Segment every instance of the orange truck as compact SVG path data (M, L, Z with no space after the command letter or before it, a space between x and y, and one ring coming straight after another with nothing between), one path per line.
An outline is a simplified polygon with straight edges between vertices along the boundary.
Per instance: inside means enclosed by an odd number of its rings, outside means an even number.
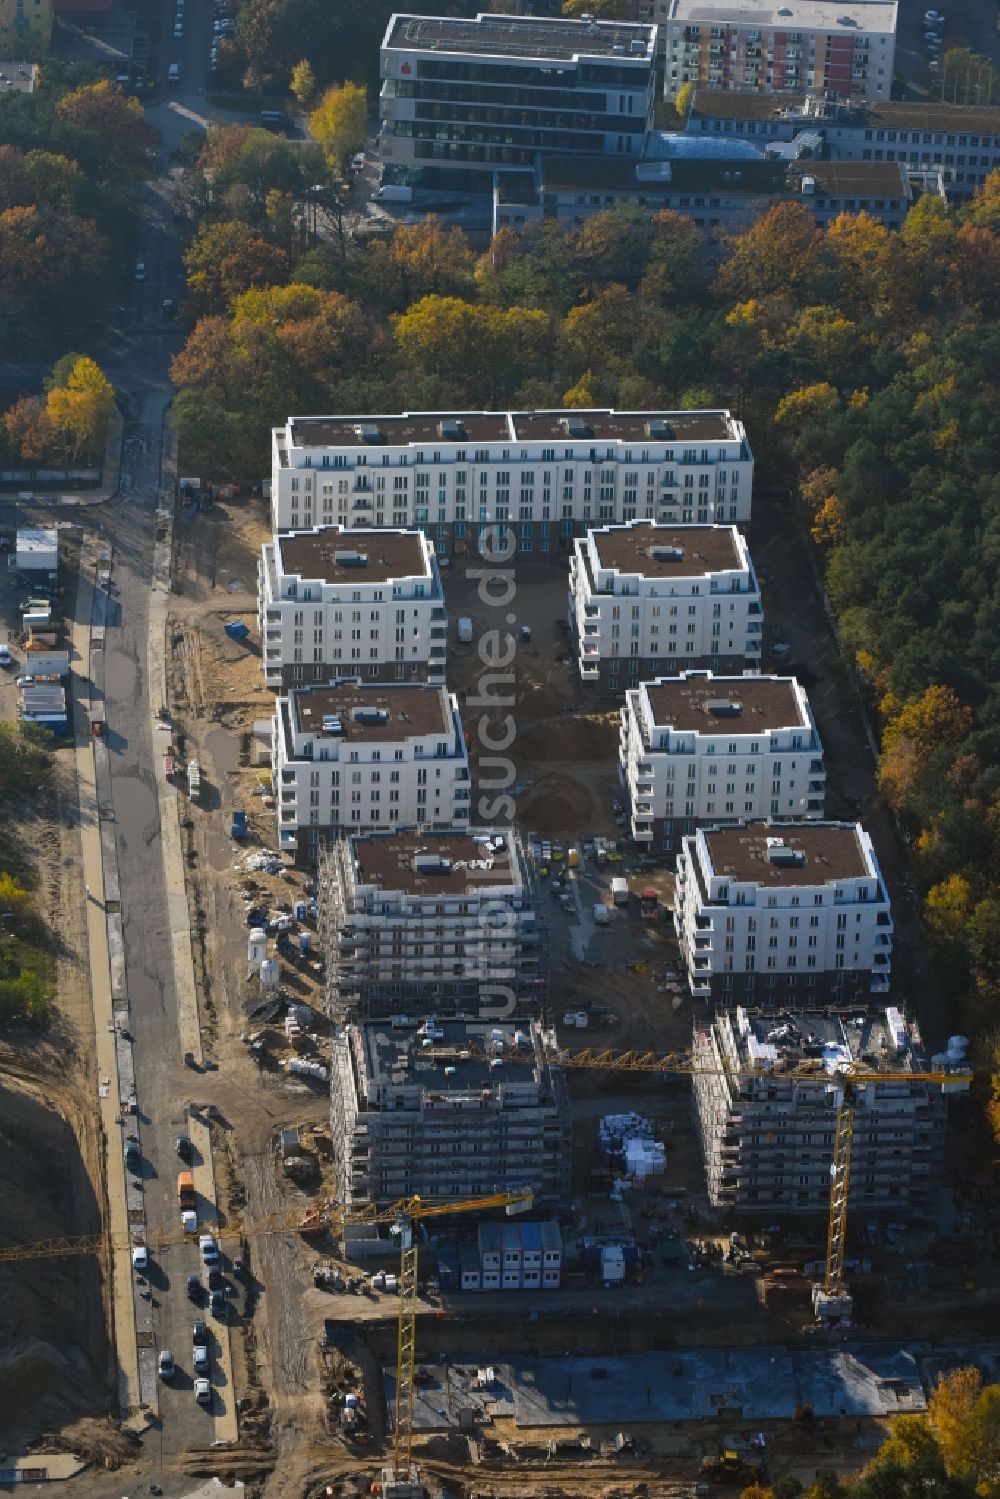
M177 1189L178 1205L181 1210L191 1210L196 1208L196 1196L193 1176L190 1171L180 1171L177 1177Z

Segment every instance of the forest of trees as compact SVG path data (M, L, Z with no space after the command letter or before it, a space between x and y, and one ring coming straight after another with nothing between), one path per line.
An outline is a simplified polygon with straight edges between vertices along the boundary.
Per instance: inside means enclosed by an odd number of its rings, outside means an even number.
M37 874L18 840L12 817L0 822L0 1023L12 1021L44 1026L51 1020L54 985L54 963L50 936L39 917L31 891ZM0 797L6 806L25 806L26 800L35 796L50 772L49 731L32 724L0 721Z
M1000 548L1000 173L960 211L924 196L897 235L864 213L840 217L821 233L804 205L785 203L720 248L707 247L692 220L670 211L612 210L575 227L551 226L520 238L505 230L478 256L460 232L429 220L359 246L343 233L312 243L307 172L297 187L267 169L267 154L285 149L244 126L211 132L194 176L200 223L188 255L190 308L197 318L175 365L176 416L187 466L222 478L255 479L267 470L270 426L295 413L604 404L625 408L730 405L746 420L758 458L758 485L792 493L818 548L830 598L882 731L881 785L912 842L936 954L959 1021L992 1043L1000 998ZM993 1111L1000 1133L1000 1076Z
M152 169L157 132L148 124L137 101L106 80L93 82L91 70L46 63L36 93L4 98L0 108L0 358L20 360L50 353L99 315L112 291L116 264L121 265L133 230L129 209L136 183Z

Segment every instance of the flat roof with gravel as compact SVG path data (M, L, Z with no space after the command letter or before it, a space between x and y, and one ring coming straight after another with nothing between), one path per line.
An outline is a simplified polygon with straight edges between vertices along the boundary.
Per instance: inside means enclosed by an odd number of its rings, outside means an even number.
M732 732L743 734L782 728L808 726L794 678L767 676L714 677L699 674L661 678L643 685L652 716L652 726L710 734Z
M601 569L658 578L698 576L742 569L742 564L735 526L709 525L674 526L640 522L632 525L612 526L590 532Z
M334 584L376 583L405 578L432 576L432 569L426 553L422 533L415 531L367 530L343 530L337 526L277 535L274 541L277 563L282 574Z

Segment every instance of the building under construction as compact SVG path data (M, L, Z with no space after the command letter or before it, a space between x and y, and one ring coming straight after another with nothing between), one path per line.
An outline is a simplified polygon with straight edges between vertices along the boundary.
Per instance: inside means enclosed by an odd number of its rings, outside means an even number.
M539 1027L428 1020L397 1021L344 1026L334 1034L331 1076L331 1124L339 1201L347 1208L390 1202L415 1195L438 1201L458 1200L531 1185L537 1205L568 1201L570 1187L571 1131L564 1079L559 1068L551 1069L543 1050Z
M842 1075L855 1064L863 1071L893 1073L893 1081L856 1084L850 1184L851 1208L919 1210L929 1205L940 1164L946 1113L945 1087L921 1080L896 1080L900 1074L925 1072L929 1064L915 1027L906 1023L897 1009L763 1011L741 1008L719 1013L711 1026L695 1026L693 1054L696 1069L692 1101L712 1205L743 1211L826 1213L829 1203L831 1166L838 1109L843 1100ZM963 1037L954 1037L948 1055L931 1059L934 1071L960 1071L965 1067Z
M431 829L407 827L342 838L325 850L320 859L319 893L320 923L327 958L325 995L332 1018L376 1019L401 1014L458 1016L497 1021L542 1015L548 998L547 932L540 914L532 869L519 835L513 829Z

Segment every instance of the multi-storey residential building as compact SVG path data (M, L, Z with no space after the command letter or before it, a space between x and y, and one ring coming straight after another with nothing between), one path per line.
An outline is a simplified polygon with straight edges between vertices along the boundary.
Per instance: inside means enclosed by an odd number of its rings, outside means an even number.
M656 28L618 22L502 16L480 13L475 19L399 14L391 16L381 48L380 147L384 183L490 192L494 168L513 165L530 166L539 154L552 151L637 156L653 116Z
M47 56L51 38L54 11L53 0L0 0L0 57L13 60L4 66L4 79L0 81L0 96L14 92L31 92L34 86L34 71L29 65Z
M278 688L348 676L380 680L393 678L443 681L447 643L447 619L438 564L432 547L420 531L346 530L332 526L278 536L263 546L258 579L258 608L266 684Z
M819 819L823 816L826 780L822 746L804 688L794 678L756 675L717 677L709 672L685 672L676 677L663 677L628 691L622 713L620 756L622 777L629 796L632 839L652 852L675 852L697 826L723 818L787 820Z
M871 840L860 824L825 822L792 825L758 822L745 825L723 825L701 829L683 839L677 863L674 921L693 997L778 1007L791 1003L862 1002L889 992L893 924L888 897ZM780 796L782 781L771 785Z
M788 0L780 6L752 6L741 0L657 0L656 14L665 43L665 96L672 99L688 81L719 90L751 90L767 96L808 91L864 100L889 100L892 81L897 9L896 0L848 0L842 5L829 0Z
M281 851L295 852L299 860L315 861L320 842L340 830L425 823L451 826L468 822L471 788L467 751L457 701L443 686L428 684L388 684L341 681L329 685L295 689L278 699L272 726L272 763Z
M734 526L710 525L669 526L637 521L624 525L603 527L576 541L570 563L568 605L581 681L613 690L635 686L644 679L694 668L739 672L759 665L762 641L762 613L760 591L744 537Z
M693 1053L696 1067L693 1088L694 1111L706 1172L709 1200L714 1206L747 1212L793 1212L825 1214L828 1205L837 1107L843 1092L837 1076L857 1064L866 1072L916 1073L928 1070L918 1034L895 1009L846 1010L810 1007L774 1014L740 1007L720 1013L712 1024L696 1024ZM946 1109L942 1088L913 1078L855 1088L850 1203L860 1209L928 1209L941 1157ZM935 1057L935 1069L956 1069L956 1092L962 1085L963 1062ZM790 1077L787 1073L813 1068L814 1076Z
M997 107L886 101L875 104L848 104L820 97L791 97L778 100L753 93L725 93L710 89L697 90L687 120L688 133L742 139L769 153L784 147L801 165L811 156L826 156L834 162L863 162L901 164L910 172L940 172L948 198L958 200L971 196L1000 164L1000 111Z
M594 215L627 204L645 208L652 214L668 208L690 217L710 240L744 230L778 204L799 200L809 208L820 228L840 214L863 209L892 229L900 229L915 198L929 192L941 197L946 195L941 170L872 160L845 162L716 157L706 154L637 162L579 157L546 157L533 172L498 172L494 192L493 231L508 228L516 231L550 220L580 224Z
M545 1005L548 977L546 935L530 865L518 835L510 829L433 831L420 827L346 838L323 852L320 871L320 924L325 936L327 999L331 1015L353 1014L368 1018L403 1013L473 1014L485 1018L539 1013Z
M454 1021L404 1022L399 1018L392 1022L351 1025L335 1032L331 1062L331 1126L339 1202L348 1208L395 1201L415 1194L428 1199L455 1200L531 1185L537 1203L562 1203L570 1188L571 1130L563 1076L558 1068L550 1069L537 1024L515 1026Z
M669 522L745 522L750 519L753 458L743 425L727 411L637 412L555 410L528 412L416 413L368 417L294 418L273 431L271 502L274 531L318 525L420 527L441 553L499 549L495 528L508 525L521 552L552 553L568 549L574 536L593 524L640 519Z

